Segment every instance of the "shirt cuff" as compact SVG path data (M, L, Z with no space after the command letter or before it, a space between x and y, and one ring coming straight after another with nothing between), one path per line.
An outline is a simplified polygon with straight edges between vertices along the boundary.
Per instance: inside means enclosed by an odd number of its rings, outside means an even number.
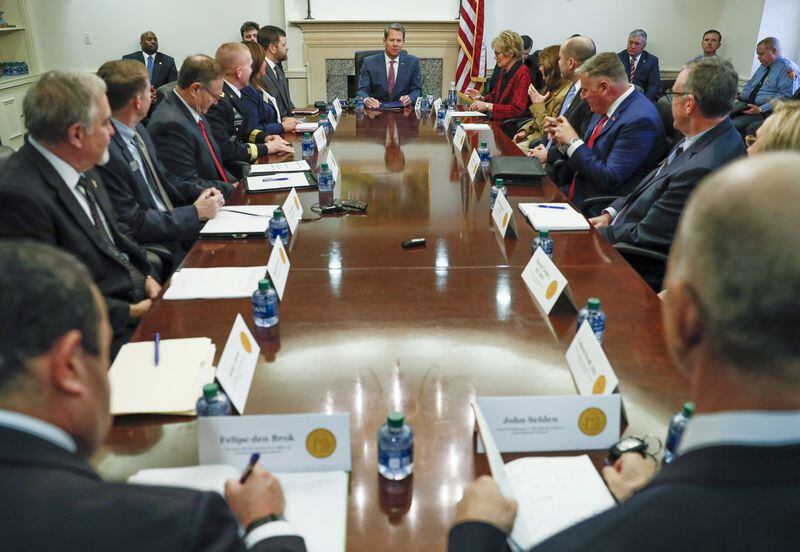
M772 103L768 102L764 104L760 106L759 106L761 113L765 113L770 112L772 108Z
M612 220L617 216L618 212L614 208L609 206L602 211L611 215Z
M571 157L577 148L584 144L583 140L579 139L578 139L569 146L566 152L566 155L571 158Z
M250 549L263 540L274 537L283 536L300 536L286 520L276 520L257 527L245 536L245 543Z

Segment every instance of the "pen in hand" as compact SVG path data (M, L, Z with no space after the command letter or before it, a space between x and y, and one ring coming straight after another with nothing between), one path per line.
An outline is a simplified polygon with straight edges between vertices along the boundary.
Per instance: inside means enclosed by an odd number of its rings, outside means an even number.
M155 366L159 366L160 333L156 331L154 338L154 362Z
M239 483L244 484L252 472L255 465L260 459L260 453L256 453L258 452L252 454L247 466L243 472L240 478Z

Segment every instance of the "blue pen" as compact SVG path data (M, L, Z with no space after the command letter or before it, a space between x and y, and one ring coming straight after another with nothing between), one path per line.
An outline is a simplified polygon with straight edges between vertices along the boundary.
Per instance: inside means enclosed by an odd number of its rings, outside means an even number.
M156 331L154 338L154 362L155 366L158 366L159 362L160 337L160 333Z
M282 177L274 178L266 177L261 180L263 181L284 181L290 179L287 177Z
M260 453L256 453L258 452L252 454L247 466L241 476L239 482L240 484L244 484L252 472L253 468L260 458Z
M552 205L548 205L538 204L537 207L540 208L545 208L561 210L565 210L567 208L565 207Z

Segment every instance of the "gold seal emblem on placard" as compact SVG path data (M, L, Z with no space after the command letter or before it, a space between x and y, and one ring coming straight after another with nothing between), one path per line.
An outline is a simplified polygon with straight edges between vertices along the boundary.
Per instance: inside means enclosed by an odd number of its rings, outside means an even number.
M589 436L594 436L599 434L605 429L607 422L606 416L602 410L594 406L583 411L580 415L578 421L578 426L581 432Z
M282 262L284 265L287 261L285 254L283 249L279 249L279 254Z
M323 428L319 428L310 432L306 440L306 447L309 453L316 458L321 459L326 458L333 454L336 448L336 438L332 432Z
M558 286L557 282L554 279L548 286L546 292L546 297L548 300L552 298L555 294L557 290Z
M603 394L605 390L606 386L606 378L603 374L597 378L594 384L593 389L593 394L598 395Z
M506 226L507 222L508 222L509 214L506 212L503 217L502 224L502 226Z
M240 332L240 338L242 345L244 349L248 354L252 352L252 346L249 339L245 333L244 332Z

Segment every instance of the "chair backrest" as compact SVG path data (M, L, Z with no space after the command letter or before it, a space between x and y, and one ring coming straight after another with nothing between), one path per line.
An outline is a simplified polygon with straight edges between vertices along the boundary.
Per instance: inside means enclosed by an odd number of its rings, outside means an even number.
M2 145L0 143L0 171L2 171L10 157L15 153L14 149L8 146Z
M166 95L174 90L177 84L177 81L173 81L162 85L158 87L157 92L161 98Z
M671 102L666 97L662 97L655 103L665 129L665 154L669 152L680 137L680 133L674 128L674 119L671 108Z

